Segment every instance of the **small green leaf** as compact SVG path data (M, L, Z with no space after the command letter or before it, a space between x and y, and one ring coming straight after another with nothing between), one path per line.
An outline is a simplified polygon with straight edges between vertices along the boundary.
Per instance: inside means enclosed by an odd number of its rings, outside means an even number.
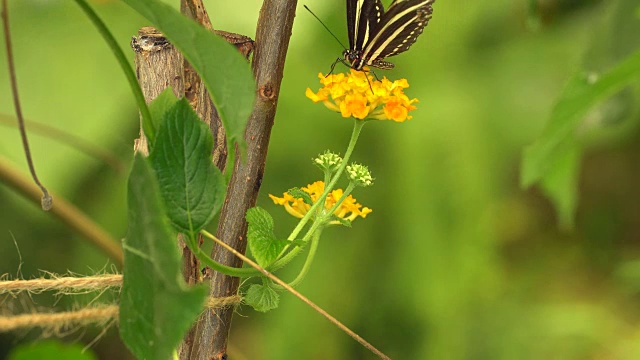
M246 214L246 219L248 223L248 229L247 233L248 243L252 254L260 266L266 267L272 263L289 242L284 240L278 240L274 233L274 228L273 219L267 211L259 207L255 207L248 210Z
M165 202L169 218L179 232L194 235L207 225L220 208L224 199L225 185L224 179L218 168L212 164L211 156L213 145L213 140L207 125L200 121L197 115L192 109L186 99L182 99L166 112L162 122L158 128L156 139L150 158L157 176L162 196Z
M336 221L340 223L340 225L350 228L352 227L352 222L349 220L333 215L331 216L331 221Z
M570 81L553 110L547 127L540 138L525 150L521 170L521 182L523 187L528 187L539 181L556 167L566 153L572 151L572 145L576 139L576 131L587 113L594 105L621 90L640 76L640 51L637 51L606 73L590 75L582 73L576 74Z
M133 168L128 183L128 233L123 243L124 253L124 276L120 302L120 335L125 343L138 359L169 359L191 325L202 310L207 293L206 287L200 286L188 288L182 279L181 270L181 260L176 243L176 238L168 224L153 171L144 158L137 154L134 160Z
M237 142L242 149L244 145L244 129L252 110L256 92L254 78L248 62L235 48L220 37L179 13L176 9L158 0L123 0L127 4L157 27L185 57L201 77L212 98L224 126L229 143ZM233 150L233 145L228 148Z
M85 350L83 346L76 344L64 344L58 341L48 341L33 343L23 344L14 349L9 355L8 360L31 360L35 359L42 360L93 360L98 358L89 350Z
M149 105L149 109L151 113L153 125L156 130L162 121L166 113L178 102L178 98L174 94L171 87L167 87L164 91L159 94Z
M295 198L301 198L305 204L312 205L313 205L313 202L309 194L299 188L295 187L296 188L289 189L287 193Z
M268 286L259 284L252 284L249 288L244 298L245 303L253 307L256 311L263 312L263 313L274 309L278 307L279 303L279 294L273 289Z

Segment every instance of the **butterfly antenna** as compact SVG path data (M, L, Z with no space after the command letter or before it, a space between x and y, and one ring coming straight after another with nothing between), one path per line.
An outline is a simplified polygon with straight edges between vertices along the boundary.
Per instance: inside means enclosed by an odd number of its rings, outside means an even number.
M318 16L314 13L305 5L304 4L304 8L319 21L322 25L336 40L346 51L347 48L341 42L331 31Z

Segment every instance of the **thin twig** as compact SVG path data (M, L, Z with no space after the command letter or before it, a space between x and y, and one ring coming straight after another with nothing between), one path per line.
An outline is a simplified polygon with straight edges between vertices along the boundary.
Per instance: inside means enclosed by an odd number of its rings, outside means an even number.
M119 265L122 266L123 262L123 253L119 241L113 238L102 228L77 208L58 196L55 204L50 213L55 216L71 228L80 234L87 240L92 243L104 252ZM40 195L38 188L1 157L0 158L0 179L4 179L4 184L12 188L25 197L37 203Z
M289 285L251 260L214 236L204 231L202 232L209 238L232 253L243 261L259 271L270 279L272 280L297 297L316 311L322 315L339 328L382 359L391 359L342 323Z
M2 11L1 15L3 23L7 60L9 71L9 75L12 92L13 100L24 150L29 169L33 180L40 189L42 193L41 206L44 211L50 211L53 205L53 200L47 189L41 183L36 173L31 154L19 98L11 41L10 34L9 20L7 0L2 0Z

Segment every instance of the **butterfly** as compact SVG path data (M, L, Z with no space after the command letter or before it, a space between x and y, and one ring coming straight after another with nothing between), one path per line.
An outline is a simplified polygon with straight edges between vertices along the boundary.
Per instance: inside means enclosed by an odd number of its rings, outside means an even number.
M394 0L385 12L381 0L346 0L348 34L350 48L343 51L343 58L338 58L334 64L340 61L356 70L362 70L364 66L368 66L383 69L391 69L395 66L384 59L407 51L416 40L430 20L433 12L432 6L435 0Z

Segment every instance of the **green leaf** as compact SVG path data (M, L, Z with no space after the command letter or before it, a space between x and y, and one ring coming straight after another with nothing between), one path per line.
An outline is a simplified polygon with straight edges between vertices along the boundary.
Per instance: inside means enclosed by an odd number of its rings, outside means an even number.
M152 23L159 29L184 56L201 77L211 96L224 126L230 145L236 142L244 148L244 129L252 110L256 92L254 79L248 62L235 48L220 37L210 32L190 19L185 17L172 7L158 0L122 0L127 4ZM233 145L228 147L233 150Z
M330 220L332 221L336 221L340 223L340 225L350 228L352 227L352 222L349 220L339 217L334 214L333 213Z
M93 360L98 358L89 350L85 350L83 346L76 344L64 344L58 341L50 341L52 340L20 345L10 353L8 359L11 360L31 360L35 359L42 360Z
M247 233L248 243L252 254L260 266L266 267L272 263L289 242L284 240L278 240L274 233L274 226L273 219L267 211L259 207L255 207L248 210L246 214L246 219L248 223L248 229Z
M159 94L149 105L149 109L151 114L153 124L155 129L157 129L162 121L166 113L178 102L178 98L174 94L171 87L167 87L164 91Z
M166 217L153 171L141 155L136 155L128 184L128 220L129 226L127 236L123 243L124 253L124 276L120 302L120 335L125 343L138 359L169 359L185 333L202 310L207 293L206 287L200 286L188 288L182 279L181 270L181 260L176 243L176 236L172 232Z
M309 194L299 188L295 187L296 188L289 189L287 193L295 198L301 198L305 204L309 205L313 205L313 202Z
M210 131L206 124L199 120L197 115L192 109L186 99L182 99L166 112L157 132L156 140L150 158L157 176L162 196L165 202L169 218L179 232L194 235L208 224L221 207L224 199L225 185L224 179L218 168L213 165L211 157L213 141Z
M640 51L638 51L601 76L579 73L572 78L553 110L547 127L540 138L525 150L523 157L523 164L521 170L521 182L523 187L529 187L537 182L560 165L567 152L572 151L577 129L588 112L594 105L621 90L640 76Z
M278 307L279 303L279 294L273 289L268 286L259 284L252 284L249 288L244 298L245 303L253 307L256 311L263 312L263 313L274 309Z
M553 202L558 216L558 221L561 228L565 230L569 230L573 228L578 196L578 183L581 155L581 149L578 144L574 144L573 149L564 153L558 161L558 165L549 172L543 179L541 183L541 187L546 196Z

